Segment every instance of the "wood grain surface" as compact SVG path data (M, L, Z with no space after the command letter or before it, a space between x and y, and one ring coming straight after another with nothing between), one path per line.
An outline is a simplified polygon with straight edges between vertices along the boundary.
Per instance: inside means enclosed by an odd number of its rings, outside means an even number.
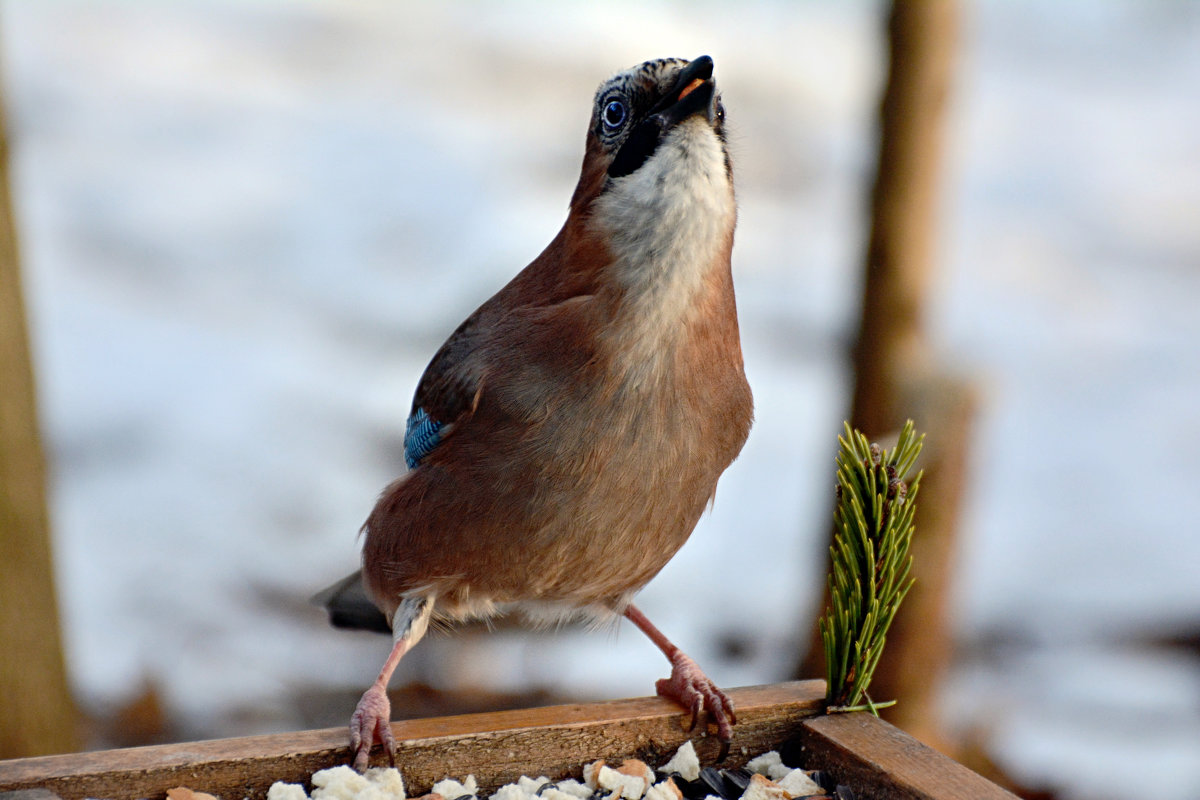
M816 716L802 722L799 743L804 748L805 768L826 770L854 790L858 800L1017 800L1015 796L879 718L861 713Z
M399 745L396 759L412 796L418 796L443 777L477 776L482 795L524 774L554 778L579 777L581 764L599 758L614 760L637 756L656 766L664 762L690 735L682 728L683 715L678 705L658 697L394 722L392 726ZM164 797L166 789L181 786L214 794L225 800L262 797L275 780L305 783L314 771L349 762L346 728L330 729L12 760L0 763L0 792L36 788L49 789L66 800L89 797L117 800ZM823 711L824 681L802 681L730 690L738 718L733 747L724 765L734 766L799 734L802 721ZM713 763L719 743L697 732L691 734L703 763ZM385 764L385 757L377 750L371 763Z

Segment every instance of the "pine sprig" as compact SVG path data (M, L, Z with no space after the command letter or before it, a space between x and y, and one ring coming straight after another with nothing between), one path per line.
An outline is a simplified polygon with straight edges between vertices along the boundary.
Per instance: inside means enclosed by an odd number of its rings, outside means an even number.
M915 502L921 477L919 472L909 485L904 480L921 451L925 435L917 436L911 420L904 425L896 446L889 451L869 443L865 436L846 424L837 461L837 507L834 514L835 534L831 552L832 568L828 579L830 603L819 623L825 653L828 711L874 710L895 703L873 703L866 692L885 645L886 633L906 593L912 586L910 545L914 529Z

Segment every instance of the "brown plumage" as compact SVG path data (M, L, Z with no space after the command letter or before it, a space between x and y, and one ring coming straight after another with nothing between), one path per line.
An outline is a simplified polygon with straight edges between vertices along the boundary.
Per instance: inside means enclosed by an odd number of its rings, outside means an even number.
M598 91L581 174L563 229L535 260L464 322L433 357L416 391L406 445L412 469L385 490L364 526L363 577L369 595L390 621L396 645L379 679L364 695L351 726L356 766L364 768L373 739L391 746L385 688L395 663L422 635L430 618L484 616L513 605L539 617L584 612L599 616L623 613L651 636L673 662L673 677L658 687L699 713L705 707L728 741L733 710L726 697L630 603L633 594L654 577L687 539L751 429L752 400L743 369L730 265L736 214L720 101L711 78L712 62L706 57L690 62L672 59L649 62L610 79Z

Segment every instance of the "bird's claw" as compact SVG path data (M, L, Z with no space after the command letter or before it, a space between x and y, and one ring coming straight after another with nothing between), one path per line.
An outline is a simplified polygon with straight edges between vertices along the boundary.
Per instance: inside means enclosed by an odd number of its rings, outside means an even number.
M690 718L685 728L689 732L695 728L703 714L707 714L708 719L716 725L718 738L721 743L720 761L727 754L736 718L733 704L729 697L712 682L692 659L680 651L671 659L672 672L670 677L656 682L657 695L675 700L689 711Z
M390 702L384 688L374 683L362 696L350 721L350 748L353 753L353 768L360 773L365 772L369 764L370 752L375 742L382 744L388 756L390 765L394 766L396 745L390 724Z

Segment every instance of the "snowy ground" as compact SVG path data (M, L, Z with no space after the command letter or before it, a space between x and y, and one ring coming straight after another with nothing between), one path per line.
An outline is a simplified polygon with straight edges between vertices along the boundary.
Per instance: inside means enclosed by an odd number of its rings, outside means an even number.
M128 698L146 677L162 684L171 712L208 736L247 732L233 711L256 706L272 728L297 726L287 700L297 685L363 686L379 666L386 640L329 631L303 598L356 566L356 531L379 489L401 469L400 436L412 389L429 355L456 323L539 251L560 225L578 168L592 90L609 73L653 56L712 54L732 125L741 215L734 261L748 373L757 398L757 427L691 542L642 596L641 606L727 686L781 679L815 615L834 441L845 407L844 346L852 321L872 120L881 67L878 8L843 4L585 4L181 3L6 3L2 7L3 50L16 194L54 485L60 580L73 679L85 704L100 710ZM1135 635L1199 620L1200 312L1200 5L1184 2L992 3L969 7L947 182L943 264L933 327L947 361L979 377L986 389L960 580L963 642L1011 641L963 664L947 694L953 719L966 726L992 716L1000 761L1023 777L1068 782L1079 797L1123 797L1130 767L1162 799L1200 796L1200 671L1194 658L1127 643ZM589 697L645 694L666 666L650 644L628 628L612 633L565 632L554 638L511 635L422 643L400 676L443 685L544 686ZM750 635L749 649L736 657L717 642Z

